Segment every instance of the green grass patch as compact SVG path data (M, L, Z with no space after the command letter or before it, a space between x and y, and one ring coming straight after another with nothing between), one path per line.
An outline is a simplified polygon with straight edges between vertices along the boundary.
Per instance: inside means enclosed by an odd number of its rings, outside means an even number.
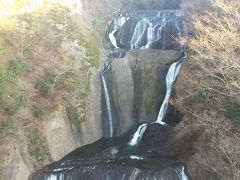
M54 81L56 77L56 75L52 74L47 75L46 77L42 78L41 77L38 81L38 86L41 94L46 94L44 95L48 94L50 88L53 87Z
M2 128L7 129L17 129L19 126L17 122L13 120L9 119L7 120L2 124Z
M8 98L4 103L4 109L8 114L13 115L17 113L19 109L26 106L28 102L28 92L26 90L18 89L14 92L12 92L12 95L8 96Z
M97 35L93 32L89 30L87 30L88 34L89 40L87 41L83 44L84 46L87 50L87 54L86 54L87 56L86 61L93 67L97 67L99 66L100 52L100 40Z
M214 106L213 102L211 100L213 96L211 91L203 87L199 84L196 86L198 87L199 95L204 101L205 104L209 106Z
M240 125L240 101L235 100L235 101L230 104L226 107L226 109L224 113L224 115L233 121Z
M83 88L83 86L80 82L79 80L80 78L80 74L74 70L69 70L59 77L59 78L56 85L58 89L59 88L63 88L69 91L76 91Z
M23 59L24 58L18 57L15 58L10 61L10 70L14 72L17 75L15 76L20 76L28 74L30 72L32 72L32 68L31 70L30 66L27 65Z
M31 153L35 158L41 162L46 161L49 156L49 154L45 145L45 140L43 136L37 131L32 131L31 135L29 137L31 143L30 145L30 149Z
M7 113L11 115L12 115L16 114L18 110L22 107L26 106L28 98L27 99L28 94L29 93L25 90L17 88L17 77L19 77L22 75L27 73L28 66L27 66L23 60L23 59L17 57L11 61L9 68L5 66L0 64L0 113Z
M46 114L45 110L43 109L45 108L37 108L35 111L35 117L42 120L45 116Z

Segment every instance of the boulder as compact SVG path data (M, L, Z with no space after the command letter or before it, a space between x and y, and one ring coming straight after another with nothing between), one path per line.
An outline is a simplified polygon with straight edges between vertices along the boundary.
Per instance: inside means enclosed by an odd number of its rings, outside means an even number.
M184 127L179 127L163 126L159 124L150 124L145 132L141 142L142 151L145 151L150 150L154 153L161 154L162 156L169 157L183 157L183 155L189 153L192 149L193 143L197 140L199 132L199 130L193 127L189 126Z

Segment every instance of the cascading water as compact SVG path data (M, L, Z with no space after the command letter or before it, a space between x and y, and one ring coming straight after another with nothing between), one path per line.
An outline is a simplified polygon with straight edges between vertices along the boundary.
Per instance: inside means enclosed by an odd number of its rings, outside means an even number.
M113 135L113 125L112 114L110 102L109 94L106 82L104 75L104 73L108 71L110 68L110 64L108 64L106 68L101 74L101 76L100 74L102 80L104 91L106 103L107 108L107 112L108 116L109 124L110 137L114 136Z
M146 49L150 48L159 49L168 49L170 45L173 46L172 41L173 37L176 37L181 29L179 25L183 26L182 21L183 23L183 13L179 10L162 10L160 11L146 11L134 12L120 13L115 16L111 27L109 33L108 38L112 45L112 49L120 49L118 48L127 49Z
M32 180L62 180L89 179L113 179L131 179L136 170L134 166L131 170L132 161L136 162L141 162L141 165L147 164L143 169L148 168L151 169L141 172L137 178L152 179L158 178L163 179L161 174L154 174L151 168L153 167L161 171L158 163L161 163L161 157L151 153L151 148L143 152L139 151L137 144L143 140L144 133L149 125L145 123L140 125L130 141L126 140L123 142L115 137L114 126L114 109L111 104L114 100L111 97L111 92L108 83L107 73L111 71L111 63L114 59L123 57L128 50L133 49L160 49L164 50L175 49L183 52L184 56L177 61L172 63L168 71L165 79L166 83L166 92L165 97L161 106L156 120L151 124L156 124L167 125L163 120L168 107L168 102L171 94L172 86L178 75L182 64L187 55L184 43L176 41L176 37L184 36L184 20L183 15L180 10L162 10L160 11L147 11L120 13L116 15L111 26L107 37L111 44L112 48L105 64L105 68L100 75L103 91L103 95L105 98L105 103L107 115L107 120L109 128L109 138L101 139L94 143L78 149L67 155L63 159L44 168L34 173ZM171 172L175 179L188 180L185 170L185 165L174 162L174 167ZM124 164L128 164L130 160L130 166L124 167ZM115 172L120 174L115 177ZM153 163L148 167L147 163Z
M112 46L112 50L116 52L121 52L126 51L130 49L162 49L162 50L175 48L176 49L183 50L183 45L175 41L174 37L179 37L183 34L182 30L184 26L184 20L182 12L179 10L163 10L159 11L147 11L120 13L115 16L112 24L109 31L108 38ZM109 125L110 132L109 133L111 138L114 133L113 130L113 123L110 100L106 82L103 74L107 72L110 68L112 60L119 57L119 53L110 53L112 59L107 61L108 65L101 74L105 98L107 109ZM167 103L170 95L172 83L174 82L178 74L181 64L176 62L170 68L174 72L170 71L168 76L171 76L171 72L175 78L172 82L167 82L167 93L163 104L160 110L158 118L156 122L163 125L165 124L162 120L167 108ZM134 137L141 136L141 134L137 134L137 131ZM178 62L182 61L183 57ZM144 133L145 130L140 132ZM174 69L176 65L176 69Z
M172 85L176 79L178 75L182 64L184 59L187 57L185 52L183 57L179 60L171 65L166 76L166 94L164 100L162 104L156 121L152 123L158 123L162 125L166 125L166 124L163 120L163 118L166 113L168 105L168 103L171 93ZM137 144L141 139L148 125L146 124L142 124L142 126L141 124L135 133L134 133L133 137L130 141L129 144L133 146Z
M113 22L113 28L112 32L109 33L109 37L108 35L110 41L114 47L114 48L118 48L116 39L114 35L114 34L118 29L120 27L128 20L128 17L121 16L123 15L119 13L119 14L116 15Z
M189 180L189 179L185 173L184 171L185 167L184 166L180 168L177 173L180 179L183 180Z
M172 85L175 81L179 73L182 64L184 60L187 56L187 54L185 51L185 44L182 42L180 42L180 51L184 52L184 56L179 59L178 61L173 63L170 67L166 76L166 94L163 102L160 108L159 113L157 119L154 123L158 123L162 125L166 125L166 124L163 120L167 110L169 98L170 98L172 87ZM162 36L162 29L166 27L167 22L165 18L169 15L163 15L164 13L159 11L158 15L163 17L159 28L159 24L153 27L151 22L147 22L151 25L147 27L147 36L149 40L147 44L144 48L149 48L151 43L153 43L154 39L156 39L155 41L161 40ZM132 139L130 140L129 144L132 145L136 145L141 139L144 133L147 128L147 124L144 129L139 134L139 129L141 126L138 129L134 134ZM177 33L176 34L179 39L184 35L185 35L185 32L182 32L179 23L179 21L175 21L173 26ZM182 14L178 12L174 12L176 16L181 16ZM163 38L163 49L165 42L165 38ZM140 36L141 38L141 33Z
M166 76L166 94L164 100L162 104L156 121L155 122L160 124L163 125L167 125L165 124L167 123L163 122L163 118L166 113L167 107L168 107L168 103L171 93L172 85L175 81L178 75L182 64L184 59L186 58L186 54L185 56L181 58L181 59L176 62L173 63L170 67Z
M136 132L134 134L132 139L130 140L129 145L133 146L137 144L141 139L143 135L143 134L145 131L147 127L147 124L143 124L141 125L140 125Z

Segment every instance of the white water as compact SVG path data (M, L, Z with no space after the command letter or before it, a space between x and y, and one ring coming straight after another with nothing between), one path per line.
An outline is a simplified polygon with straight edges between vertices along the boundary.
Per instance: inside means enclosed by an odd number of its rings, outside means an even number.
M144 33L147 28L148 28L149 20L144 18L145 19L143 19L137 23L136 28L135 26L134 32L131 39L130 43L131 45L131 49L135 49L139 48L139 45L141 41L144 36Z
M110 137L114 136L113 135L113 127L112 114L110 102L109 94L106 82L104 77L104 73L108 70L109 70L110 66L110 64L109 64L106 69L101 75L101 77L103 84L104 91L106 103L108 116L109 121Z
M131 155L130 158L136 160L144 160L144 158L142 157L137 156L133 155Z
M162 121L165 114L168 106L168 102L171 94L172 86L172 85L176 79L179 73L183 60L184 59L187 57L187 53L184 53L184 55L181 59L176 62L172 63L172 64L170 67L166 76L166 91L167 91L163 102L160 109L157 119L154 123L158 123L162 125L167 125L166 123ZM129 145L135 146L141 139L147 127L147 124L142 124L137 130L134 134L133 138L130 140Z
M57 175L51 174L50 176L45 179L44 177L44 180L65 180L64 175L64 174Z
M143 124L139 126L137 130L134 134L133 138L130 140L129 145L133 146L137 145L137 144L141 139L147 127L147 124Z
M183 166L182 168L177 171L177 173L180 179L183 180L189 180L187 176L184 171L185 167Z
M153 25L151 22L149 24L147 38L147 42L148 42L146 46L143 48L146 49L150 48L152 43L160 40L162 37L161 35L163 27L167 24L166 23L165 18L163 18L161 23L159 28L159 24L158 24L154 26Z
M115 33L119 28L120 27L129 19L129 17L125 17L120 14L121 15L116 16L114 19L113 25L113 29L112 32L109 33L109 39L112 44L114 47L115 48L117 49L118 48L117 43L117 41L114 35Z
M112 29L108 36L110 41L114 48L114 49L118 49L117 41L115 35L115 34L119 29L122 26L131 18L137 16L142 18L141 20L137 22L136 26L134 27L133 31L129 29L132 33L130 41L130 49L147 49L151 47L152 43L158 41L162 38L161 34L163 29L164 32L167 24L167 22L172 22L172 20L170 16L170 14L174 14L176 18L184 15L180 12L182 11L174 10L167 10L163 11L155 12L153 10L151 17L146 15L147 16L142 16L141 13L125 13L121 14L121 13L115 16L113 22ZM175 23L175 28L179 30L179 33L181 33L181 30L178 25L179 21L177 20ZM142 42L146 37L146 44L142 44ZM165 39L163 39L163 45L162 49L164 49Z
M161 22L155 22L156 19L152 18L144 18L140 21L137 24L134 29L134 31L132 37L130 41L131 47L131 49L149 49L153 43L153 42L157 42L157 41L162 39L163 45L162 49L164 49L165 39L165 34L163 34L163 38L161 33L165 33L165 28L169 19L166 18L170 16L170 13L175 13L176 16L182 16L181 12L175 11L159 11L161 12L157 13L157 17L161 18ZM162 125L166 125L166 123L162 121L165 115L168 106L168 102L171 94L172 86L178 75L182 64L183 59L187 58L186 57L186 52L184 57L183 57L178 61L173 63L170 67L166 76L166 94L163 102L160 108L157 119L154 123L158 123ZM137 130L132 138L129 143L131 145L136 145L141 139L147 127L147 125L141 125ZM177 34L178 38L180 38L182 34L181 35L181 30L179 26L179 21L175 21L174 25L177 30ZM147 44L140 47L142 39L144 38L144 33L147 32L147 37L145 37L147 41ZM183 51L183 49L184 43L183 45L181 41L181 51Z
M154 21L154 18L147 19L145 18L138 22L134 30L132 37L130 41L131 48L129 49L148 49L150 48L152 43L160 40L162 37L161 35L162 31L166 24L166 22L165 18L162 18L162 20L160 24L159 23L155 24L151 21ZM147 36L145 37L147 41L147 43L146 44L141 46L141 41L143 40L145 31L146 33L147 31Z
M112 44L115 48L118 48L116 39L114 35L114 33L118 30L114 30L109 34L109 38Z
M162 18L161 22L154 23L154 18L144 18L140 21L139 21L134 29L130 42L131 46L131 49L146 49L151 48L151 45L155 42L162 39L162 30L165 34L165 28L168 21L164 18L170 15L170 12L175 12L175 16L183 16L180 12L174 10L172 11L162 11L156 14L157 17ZM186 58L186 52L184 56L178 61L173 63L170 67L167 74L166 79L166 95L159 112L158 117L155 123L159 123L166 126L166 123L162 121L166 112L168 105L168 101L170 97L173 83L176 79L179 73L181 66L182 62L181 61ZM111 138L113 135L113 123L111 107L109 93L104 75L110 68L110 64L107 64L106 68L101 74L101 78L102 80L106 103L109 122L109 126L110 136ZM129 17L124 16L123 14L119 14L114 20L113 24L113 28L109 35L109 39L115 49L118 49L117 41L115 35L115 34L122 25L128 21ZM148 124L141 124L137 130L134 134L132 139L130 140L129 145L134 146L138 144L141 140L145 131L146 131ZM64 180L64 173L59 175L52 174L48 177L45 177L44 180ZM181 180L188 180L188 178L184 171L184 166L176 171L178 175ZM137 160L143 160L143 157L136 156L131 154L130 158ZM178 30L179 34L178 35L180 38L181 34L181 30L178 23L176 21L175 26ZM146 38L146 44L141 44L142 38ZM52 172L56 173L64 169L56 169ZM164 50L165 39L163 34L163 48ZM147 32L147 36L144 37L144 32ZM181 44L181 52L183 49L183 44ZM133 16L138 13L132 13Z
M162 125L166 125L166 123L162 121L165 114L168 106L168 102L171 94L172 86L172 85L176 79L179 73L182 63L182 58L178 61L173 63L170 67L167 74L166 79L166 94L164 100L162 104L156 121L155 122L160 124Z

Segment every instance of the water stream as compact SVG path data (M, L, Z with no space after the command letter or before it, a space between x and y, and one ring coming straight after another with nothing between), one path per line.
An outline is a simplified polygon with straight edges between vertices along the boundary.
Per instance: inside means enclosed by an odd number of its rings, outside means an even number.
M182 64L184 59L187 57L185 52L184 55L181 59L176 62L173 63L170 67L166 76L166 94L164 100L162 104L156 121L155 122L160 124L162 125L166 125L166 124L163 120L165 114L168 106L168 102L171 94L172 86L172 85L175 81L178 75Z
M129 145L134 146L140 141L143 135L143 134L145 131L147 127L147 124L143 123L145 124L140 125L135 133L134 132L133 138L129 141Z
M154 122L152 123L158 123L165 126L166 125L167 125L163 120L167 110L169 98L170 98L172 87L172 85L175 81L178 75L182 64L184 59L188 56L184 52L184 56L180 58L177 62L172 63L170 67L166 76L166 94L163 102L160 108L160 110L158 114L157 120ZM137 145L140 141L148 125L146 124L142 124L142 126L141 124L135 133L134 133L133 137L130 141L129 144L133 146ZM143 127L145 128L142 128Z
M110 137L114 136L113 135L113 125L112 112L110 102L109 94L106 82L104 75L104 73L108 71L110 68L110 63L101 74L101 76L100 74L104 90L105 97L107 109L109 124Z
M170 49L179 49L180 51L184 51L185 44L179 43L173 38L179 38L185 35L184 26L184 20L183 13L179 10L162 10L160 11L142 11L136 12L118 13L114 18L112 24L108 33L108 39L112 46L112 50L116 53L110 53L111 58L107 58L107 64L108 64L101 74L101 76L103 87L109 124L109 137L112 137L114 133L113 130L113 122L111 108L111 104L109 98L109 94L106 81L104 75L109 71L112 61L116 58L120 58L124 56L125 52L132 49L163 49L161 50ZM168 73L166 77L166 93L165 98L160 109L158 117L155 122L163 125L167 125L163 120L165 114L168 106L168 102L171 92L171 88L173 83L177 77L182 63L185 58L186 53L185 52L183 57L178 61L173 63L170 67ZM131 144L135 144L142 135L145 130L139 131L137 130L133 137L133 138L135 139L131 140ZM138 138L134 138L138 136Z
M171 34L172 37L180 38L186 34L181 30L185 27L180 27L183 20L183 14L178 10L163 10L165 11L137 12L126 13L120 14L122 13L117 14L113 20L112 31L109 32L109 40L112 45L112 49L125 49L126 51L130 49L148 49L152 48L159 49L166 49L170 47L167 45L169 38L166 34ZM166 92L165 97L160 108L157 118L153 123L158 123L164 126L168 125L163 121L167 110L170 96L171 96L172 86L177 78L182 64L187 55L185 51L185 44L181 41L179 50L183 52L184 55L177 61L172 63L168 70L165 81L166 81ZM129 142L128 144L132 146L136 146L141 140L148 126L149 125L145 123L140 125ZM112 119L110 110L111 110L109 99L109 96L104 78L102 72L102 80L104 88L107 105L108 116L109 116L110 136L111 138L113 134ZM184 172L184 165L179 172L179 178L183 180L187 180L188 178ZM124 27L129 30L126 33L123 26L132 20L132 24L136 23L135 24L134 29L131 25ZM118 40L116 35L119 30L120 36ZM132 156L133 159L141 159L136 156ZM110 69L108 68L103 71L106 72Z
M173 159L157 156L149 150L142 152L137 145L140 143L149 124L145 123L140 125L130 140L122 137L114 137L114 121L115 121L111 96L111 91L107 76L111 69L111 63L116 58L122 58L128 50L135 49L139 50L146 49L177 50L183 52L183 56L178 60L172 63L169 68L165 78L166 86L166 91L165 96L158 113L157 119L153 119L150 125L155 124L162 125L163 128L167 128L167 124L164 120L168 106L173 84L177 78L182 64L187 55L185 51L185 43L179 42L174 38L180 38L185 35L183 13L179 10L163 10L159 11L146 11L119 13L115 16L109 29L107 37L111 45L111 50L105 64L105 68L100 74L105 105L107 117L106 121L109 128L108 138L104 138L92 144L87 145L76 150L66 156L61 160L48 166L34 173L33 180L65 180L86 179L97 179L101 177L105 179L129 179L132 177L131 173L136 171L135 166L144 169L142 173L141 177L151 177L150 174L153 173L152 168L158 171L172 167L171 173L175 175L175 179L188 180L185 170L185 166ZM162 175L151 175L155 179L156 176L163 180ZM124 168L124 164L130 165ZM114 172L119 173L116 177Z

